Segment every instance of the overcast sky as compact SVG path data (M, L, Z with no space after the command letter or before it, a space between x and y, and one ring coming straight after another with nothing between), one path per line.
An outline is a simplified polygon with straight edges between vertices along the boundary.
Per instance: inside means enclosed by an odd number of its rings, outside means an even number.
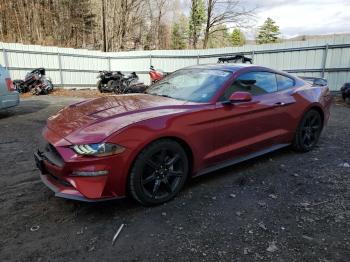
M283 37L288 38L299 35L310 34L314 35L319 34L346 33L350 33L350 0L241 0L241 5L251 8L255 6L257 7L256 12L257 18L256 25L261 25L267 17L272 18L280 27Z

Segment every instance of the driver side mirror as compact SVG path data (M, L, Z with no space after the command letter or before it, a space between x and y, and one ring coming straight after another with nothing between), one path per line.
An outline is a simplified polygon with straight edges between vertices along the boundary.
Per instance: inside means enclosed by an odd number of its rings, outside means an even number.
M252 96L251 93L248 92L238 91L236 92L235 92L229 97L229 101L233 103L236 102L248 102L252 100Z

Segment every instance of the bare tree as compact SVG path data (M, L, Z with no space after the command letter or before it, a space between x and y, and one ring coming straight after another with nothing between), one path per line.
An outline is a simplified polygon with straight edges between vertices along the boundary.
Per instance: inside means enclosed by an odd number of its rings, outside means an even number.
M161 29L164 29L164 26L161 24L162 20L162 19L166 12L166 3L169 1L165 0L155 0L158 13L157 16L157 24L156 22L157 30L157 49L159 49L161 45L162 32L163 33L166 31Z
M114 51L140 49L169 49L172 45L172 26L177 20L184 8L191 8L200 4L201 8L197 8L195 12L189 12L189 19L181 26L190 32L185 32L183 41L192 43L194 47L198 46L202 38L203 28L206 24L205 39L205 45L207 47L209 36L219 35L214 32L222 30L224 24L234 23L236 25L249 16L250 12L244 12L239 8L238 1L221 0L192 0L187 2L178 0L59 0L0 0L0 41L9 42L17 42L28 44L52 45L77 48L87 48ZM217 41L211 41L210 46L216 45ZM205 19L205 12L208 12L208 19ZM206 1L208 10L204 7ZM192 3L192 7L188 4Z
M247 24L250 24L249 20L253 18L254 9L247 10L241 5L240 0L207 0L207 10L206 25L204 35L203 48L207 48L209 37L216 32L224 30L223 29L222 25L228 24L231 27L238 27L242 28L247 27Z
M163 40L168 37L161 34L166 34L170 35L169 30L170 26L167 26L167 23L165 23L164 18L168 11L170 5L169 0L147 0L148 6L149 18L148 18L150 25L150 29L147 35L148 44L150 49L157 49L164 48L164 44Z
M102 35L102 39L103 45L102 49L105 53L107 50L107 46L106 29L106 19L105 4L105 0L101 0L101 19Z

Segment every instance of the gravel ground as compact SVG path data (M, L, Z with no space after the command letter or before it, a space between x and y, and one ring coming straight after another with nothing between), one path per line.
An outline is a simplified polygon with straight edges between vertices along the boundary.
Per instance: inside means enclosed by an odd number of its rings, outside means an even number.
M94 204L75 202L54 197L52 192L42 184L31 153L42 143L41 132L47 118L64 106L80 99L53 96L31 97L23 99L19 107L0 112L0 203L0 261L195 261L350 261L350 107L339 104L333 105L331 121L323 134L318 147L310 153L298 154L287 148L193 180L186 187L173 201L160 206L148 208L139 205L130 199ZM126 224L113 247L111 243L113 236L122 223Z

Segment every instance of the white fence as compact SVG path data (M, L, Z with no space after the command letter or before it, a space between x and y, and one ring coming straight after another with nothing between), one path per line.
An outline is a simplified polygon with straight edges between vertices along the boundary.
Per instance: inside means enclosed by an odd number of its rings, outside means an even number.
M134 71L139 74L140 80L149 83L148 71L150 64L167 72L171 72L180 68L197 64L217 63L217 57L242 53L252 57L255 64L261 65L287 71L298 75L322 77L328 79L331 90L337 91L344 82L350 82L350 36L334 36L326 39L289 42L275 44L253 45L246 45L242 47L233 47L217 49L195 50L162 50L146 51L112 52L105 53L98 51L91 51L83 49L78 49L4 43L0 43L0 63L9 69L13 79L24 78L25 73L37 67L44 67L56 86L63 86L67 88L78 87L91 87L96 86L96 77L99 70L118 70L126 73Z

